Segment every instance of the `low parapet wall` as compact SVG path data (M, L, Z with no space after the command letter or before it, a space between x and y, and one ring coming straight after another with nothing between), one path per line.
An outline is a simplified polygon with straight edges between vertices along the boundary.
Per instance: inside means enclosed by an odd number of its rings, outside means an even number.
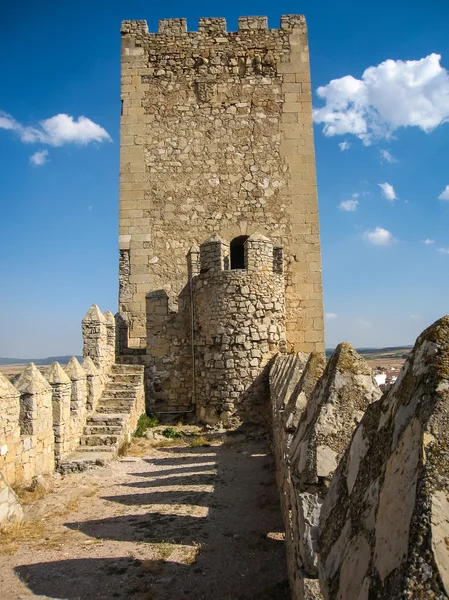
M270 376L277 475L285 524L289 574L292 596L296 600L367 600L373 598L397 599L429 597L443 599L449 596L449 478L447 440L449 423L449 317L445 317L421 334L395 385L382 396L366 363L349 344L340 344L325 369L323 357L311 354L306 361L304 355L279 356L273 365Z
M13 385L7 378L0 374L0 471L9 485L27 485L37 476L51 473L79 444L88 416L93 412L100 397L115 357L115 322L111 313L102 314L94 304L84 318L82 323L84 360L82 366L74 356L63 369L56 361L45 371L45 375L32 363L25 368Z

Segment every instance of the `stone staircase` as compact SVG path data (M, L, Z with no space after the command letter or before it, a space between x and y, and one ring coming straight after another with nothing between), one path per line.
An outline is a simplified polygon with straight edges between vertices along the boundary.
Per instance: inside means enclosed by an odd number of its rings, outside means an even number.
M113 364L109 374L102 394L93 413L87 417L83 433L80 439L80 444L76 451L69 455L59 466L58 470L62 473L84 469L93 464L100 465L113 458L122 444L128 441L136 426L138 418L145 410L145 405L143 383L143 375L144 367L139 365Z

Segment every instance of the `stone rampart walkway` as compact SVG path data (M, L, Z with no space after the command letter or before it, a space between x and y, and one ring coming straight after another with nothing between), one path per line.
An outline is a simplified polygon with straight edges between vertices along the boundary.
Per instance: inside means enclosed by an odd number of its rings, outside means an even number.
M141 600L176 600L186 598L198 600L284 600L290 596L286 587L286 570L281 519L272 457L265 439L249 440L238 434L227 436L225 443L208 447L179 447L152 449L142 458L126 457L115 462L109 467L72 475L58 481L55 490L30 507L35 525L34 538L22 541L14 554L0 554L0 586L2 600L19 600L38 597L72 600L126 599ZM3 545L3 552L14 549Z

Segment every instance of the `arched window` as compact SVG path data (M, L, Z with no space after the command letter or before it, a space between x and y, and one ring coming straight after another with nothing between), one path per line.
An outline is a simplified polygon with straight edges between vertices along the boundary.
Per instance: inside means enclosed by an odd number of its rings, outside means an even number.
M230 263L231 269L245 269L245 259L244 244L249 236L242 235L235 238L230 242Z

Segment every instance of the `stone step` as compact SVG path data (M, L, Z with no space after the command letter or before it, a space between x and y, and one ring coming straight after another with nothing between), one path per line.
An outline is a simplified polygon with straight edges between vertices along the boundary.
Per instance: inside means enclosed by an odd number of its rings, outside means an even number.
M124 418L123 414L116 414L112 413L108 414L100 414L94 413L88 417L86 424L90 426L100 426L104 425L119 426L123 426Z
M109 435L102 434L98 435L83 435L80 440L80 447L91 447L114 446L118 441L120 435Z
M130 408L132 405L132 403L118 405L111 402L110 404L100 405L96 408L97 413L107 414L108 413L125 413L125 414L130 412Z
M137 373L142 374L144 371L144 366L142 365L133 365L117 364L113 364L111 370L111 374L119 373L121 374L125 374L127 373L131 374L135 374Z
M138 388L137 386L133 385L125 384L119 385L111 383L110 383L106 385L104 389L104 393L107 393L111 391L113 392L117 391L118 392L127 392L135 394L135 393Z
M82 471L97 466L106 466L115 456L115 452L111 451L110 447L101 447L100 450L89 447L84 447L89 449L89 451L84 451L79 449L68 456L59 464L57 469L60 473L65 474L78 471Z
M123 425L117 425L115 426L107 424L109 425L86 425L84 428L84 436L93 435L113 435L120 436L123 429Z
M103 445L93 446L85 445L83 446L79 446L76 451L77 453L80 452L91 455L90 454L91 452L110 453L114 455L116 451L115 447L107 446L108 445Z
M137 385L141 380L141 374L110 374L109 376L109 380L110 382L119 383L123 383L127 384L131 383Z
M130 399L134 400L135 396L134 392L128 391L105 390L105 391L102 396L101 395L100 401L105 400L107 401L111 399Z

